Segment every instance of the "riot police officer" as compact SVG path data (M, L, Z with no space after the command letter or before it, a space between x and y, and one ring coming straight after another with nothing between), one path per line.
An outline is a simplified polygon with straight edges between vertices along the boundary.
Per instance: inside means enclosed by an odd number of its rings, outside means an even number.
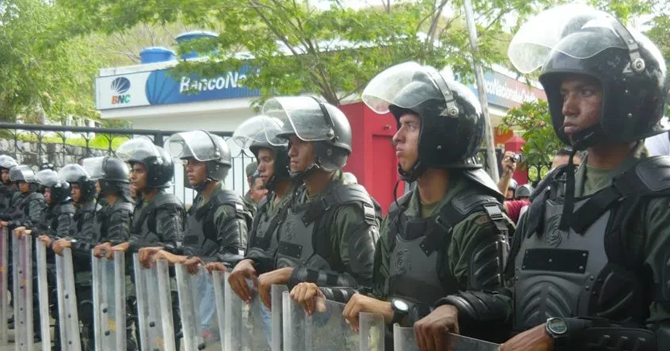
M185 211L182 202L174 195L165 193L165 189L171 186L171 181L174 175L174 167L172 159L166 150L153 144L149 139L137 138L128 141L121 145L117 151L117 156L130 164L130 183L131 191L135 191L138 198L133 214L133 219L131 229L130 240L112 247L113 250L137 252L142 247L156 246L171 249L175 249L183 228L182 224ZM109 253L110 245L106 245L105 251Z
M25 234L31 234L33 230L40 236L44 235L50 242L50 238L58 238L66 237L69 233L76 210L72 202L71 193L69 183L59 180L57 172L47 169L38 172L35 176L35 181L46 189L44 195L47 206L43 211L42 218L38 224L31 228L27 228Z
M119 158L130 164L130 191L135 194L136 202L131 223L129 240L112 246L112 242L106 242L95 248L95 252L106 253L108 258L113 258L113 251L120 251L134 253L145 247L165 248L169 250L175 250L183 229L184 207L182 203L175 195L165 193L165 189L171 186L171 181L174 175L174 165L172 159L166 150L153 144L150 140L143 138L136 138L127 141L119 147L116 153ZM180 330L178 302L176 291L172 291L173 320L176 334ZM175 335L178 344L179 336ZM131 323L126 324L130 329Z
M19 164L12 157L5 155L0 155L0 213L4 212L11 208L11 203L13 196L17 190L16 186L10 180L10 170Z
M279 242L273 270L260 275L258 281L260 297L266 306L270 306L270 288L272 284L287 284L291 287L301 282L311 282L322 286L371 287L375 243L378 237L378 221L373 202L365 189L357 184L348 185L344 183L342 170L351 151L351 128L345 115L338 108L313 97L303 96L273 98L263 105L263 114L282 119L283 125L278 137L288 141L288 151L290 174L293 178L304 182L295 191L278 234Z
M102 243L106 245L97 245L94 250L94 256L99 258L105 257L107 253L102 248L120 244L129 240L131 223L134 204L130 194L129 181L129 168L125 162L115 157L95 157L83 159L83 166L86 171L95 182L99 192L98 204L102 205L95 218L93 243ZM137 350L137 344L133 336L132 326L133 320L131 316L134 305L134 299L129 298L127 307L128 319L126 325L126 350Z
M513 63L522 73L541 68L539 79L546 92L554 130L560 139L573 147L573 151L588 150L588 154L576 171L573 162L553 170L535 190L530 207L520 223L506 270L511 278L511 295L480 292L461 292L445 298L433 314L431 321L415 331L422 339L445 340L444 330L476 328L496 328L511 327L516 336L504 343L501 350L670 350L670 281L669 276L670 216L667 175L670 162L668 157L645 157L643 138L666 131L661 122L668 93L666 65L657 47L644 36L628 28L611 15L578 5L565 5L545 11L522 26L510 44L509 55Z
M289 174L289 164L287 142L276 137L281 130L282 122L278 119L260 115L246 121L238 127L233 135L233 139L241 148L249 148L257 160L259 176L262 180L265 188L269 191L268 195L260 202L249 237L245 258L237 264L229 276L228 281L232 289L243 301L251 301L251 294L246 280L257 278L261 274L271 271L274 267L274 257L278 247L277 232L279 225L285 217L293 189L293 182Z
M197 272L196 266L205 262L224 261L239 257L246 243L247 228L251 226L252 217L245 207L244 201L241 196L225 188L224 181L231 167L231 155L227 144L222 138L204 131L193 131L171 135L167 142L168 149L173 157L184 161L186 174L190 185L198 194L188 212L182 250L173 250L167 249L156 253L152 248L140 251L140 260L145 261L151 256L158 258L165 258L172 264L185 263L191 272Z
M31 227L40 222L42 211L46 204L43 195L37 192L37 184L35 181L35 174L29 166L25 165L19 165L10 169L10 181L15 183L19 191L18 195L15 195L10 208L1 215L2 221L0 221L0 226L8 227L11 230L21 227Z
M504 260L508 252L507 235L514 227L502 213L502 197L495 184L473 159L484 136L484 119L479 101L466 86L446 77L432 67L409 62L391 67L377 75L363 91L363 101L376 113L392 113L399 126L393 139L398 159L398 171L405 182L416 182L414 189L401 197L392 205L382 226L375 265L375 284L374 297L358 294L353 295L344 310L344 316L357 328L359 312L382 313L388 326L398 323L409 325L428 313L435 302L445 295L467 289L499 289L503 284L502 275ZM294 298L312 310L310 297L320 293L307 285L293 290ZM326 297L351 296L345 292L337 295L325 288ZM392 340L387 340L388 348L392 347ZM300 290L312 290L309 295Z
M95 230L96 214L100 208L96 201L97 193L95 182L79 164L70 164L62 168L58 173L59 179L70 184L72 198L77 209L73 217L73 222L68 235L53 242L52 249L57 255L62 255L63 249L71 247L72 253L73 267L76 267L75 276L75 291L77 299L78 315L83 327L81 334L82 350L92 350L94 334L93 317L92 278L90 255L91 249L97 244Z

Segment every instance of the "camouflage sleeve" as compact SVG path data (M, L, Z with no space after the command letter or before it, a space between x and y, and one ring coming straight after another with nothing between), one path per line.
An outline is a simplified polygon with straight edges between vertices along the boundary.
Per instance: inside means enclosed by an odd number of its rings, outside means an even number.
M73 215L70 213L63 213L58 215L58 224L56 228L51 228L52 234L56 238L64 238L68 236L73 225Z
M454 226L452 240L447 253L448 266L452 273L459 283L460 290L498 290L503 286L502 278L504 265L508 250L506 234L501 234L497 229L487 214L483 212L475 212L459 223ZM509 230L513 230L514 226L508 221ZM495 267L495 269L481 269L484 267Z
M309 281L323 287L331 286L356 288L362 291L368 291L372 289L373 266L375 245L379 235L377 227L367 223L361 210L353 206L339 206L332 217L329 236L331 241L331 260L330 265L335 271L309 273L310 269L300 266L295 268L288 286L292 286L300 282ZM315 277L321 277L315 281L307 279L311 276Z
M377 242L375 252L373 276L373 295L381 299L386 298L386 290L385 286L390 270L389 264L390 258L389 236L390 232L388 220L388 216L386 216L382 222L380 238Z
M130 234L130 224L131 218L129 212L121 210L118 210L111 213L111 215L108 219L107 228L107 236L102 241L109 242L113 245L116 245L129 240Z
M652 298L649 308L649 318L647 322L649 328L655 331L659 350L670 349L670 249L670 210L668 198L658 198L650 201L648 208L644 213L645 224L642 235L629 236L630 245L628 247L634 250L640 248L644 258L643 267L650 273L646 283L648 287L647 291L651 291Z
M177 247L177 243L183 236L183 210L174 206L167 207L161 208L157 211L155 220L156 232L160 243L155 243L162 246L171 251Z
M73 235L72 250L73 257L84 260L88 260L90 258L91 250L97 243L95 232L95 213L89 212L90 213L85 213L82 222L81 230Z
M214 222L217 232L217 241L218 249L215 255L202 258L207 262L213 262L215 261L234 264L234 262L228 262L232 259L236 260L240 257L239 252L245 248L248 228L245 218L240 214L236 213L236 209L229 205L222 205L216 211L214 217Z

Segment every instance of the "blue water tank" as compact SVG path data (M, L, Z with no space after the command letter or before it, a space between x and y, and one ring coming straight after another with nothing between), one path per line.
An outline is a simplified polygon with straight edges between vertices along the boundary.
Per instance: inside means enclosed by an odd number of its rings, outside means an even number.
M142 50L140 53L141 64L145 64L170 61L176 59L176 55L175 51L167 48L161 47L149 47Z
M219 36L213 32L205 31L193 31L189 32L186 32L179 35L174 39L180 44L187 41L196 39L205 38L215 38ZM181 58L185 60L186 59L195 58L199 57L198 53L194 51L191 51L186 53L182 54Z

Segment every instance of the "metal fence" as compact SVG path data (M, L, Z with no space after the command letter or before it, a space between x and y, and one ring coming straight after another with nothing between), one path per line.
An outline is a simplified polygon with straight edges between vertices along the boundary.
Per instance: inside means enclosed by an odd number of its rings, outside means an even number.
M151 139L157 146L163 146L168 137L180 131L147 130L141 129L107 128L77 127L44 125L31 125L4 123L0 123L0 154L6 154L16 158L18 162L30 165L36 168L48 162L58 169L64 165L80 162L83 158L99 156L114 156L116 147L129 138L144 137ZM246 166L255 160L254 156L246 150L240 149L230 138L232 133L228 132L210 131L210 133L222 136L231 149L232 159L232 167L225 181L227 187L242 195L248 191L248 185L245 172ZM172 187L168 191L175 194L187 205L191 204L195 196L195 192L185 186L184 168L180 163L175 163L175 176Z

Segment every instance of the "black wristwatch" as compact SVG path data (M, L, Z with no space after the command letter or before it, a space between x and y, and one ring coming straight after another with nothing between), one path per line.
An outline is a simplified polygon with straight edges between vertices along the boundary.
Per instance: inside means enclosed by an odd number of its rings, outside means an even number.
M554 342L554 351L561 351L566 349L567 345L568 327L566 322L562 318L556 317L552 317L547 319L545 326L546 331L552 338Z
M391 303L393 311L393 316L391 322L391 326L397 323L401 323L404 318L408 315L409 311L409 306L407 302L403 300L399 299L392 299Z

